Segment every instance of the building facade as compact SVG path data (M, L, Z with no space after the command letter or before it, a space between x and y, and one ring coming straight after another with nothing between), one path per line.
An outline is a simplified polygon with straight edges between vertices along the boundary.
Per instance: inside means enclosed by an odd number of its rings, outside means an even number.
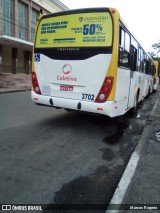
M58 0L0 0L0 73L10 73L15 74L20 73L31 74L31 59L35 28L36 24L36 20L39 15L41 8L44 14L47 14L60 11L68 10L69 8L64 5L63 3Z

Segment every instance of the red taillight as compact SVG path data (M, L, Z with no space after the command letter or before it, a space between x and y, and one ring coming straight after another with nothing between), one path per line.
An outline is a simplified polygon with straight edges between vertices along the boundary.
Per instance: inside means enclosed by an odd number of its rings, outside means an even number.
M32 72L32 85L35 92L36 93L41 95L41 91L38 83L37 77L35 72Z
M102 91L103 89L103 93L107 93L109 90L110 89L106 86L104 87L103 87Z
M97 97L95 101L95 102L100 103L104 103L107 99L109 96L113 86L114 77L106 77L101 88Z

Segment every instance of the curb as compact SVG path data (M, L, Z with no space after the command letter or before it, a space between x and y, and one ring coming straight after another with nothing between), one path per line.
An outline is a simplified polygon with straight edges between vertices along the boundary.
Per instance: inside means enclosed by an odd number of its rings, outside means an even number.
M111 200L107 209L105 213L119 213L124 211L122 210L118 210L120 209L114 210L114 206L116 205L120 207L125 197L129 194L130 190L130 184L134 175L139 162L140 157L144 147L145 147L145 144L146 140L150 133L152 129L152 125L148 122L146 120L146 125L144 128L136 147L130 158L130 159L117 187ZM155 112L157 104L158 104L158 100L160 93L159 93L156 98L156 100L154 104L148 117L153 116Z

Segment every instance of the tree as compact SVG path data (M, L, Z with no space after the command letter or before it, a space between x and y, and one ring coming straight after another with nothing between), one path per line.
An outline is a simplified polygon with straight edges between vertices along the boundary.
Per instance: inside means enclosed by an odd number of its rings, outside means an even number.
M152 48L156 51L154 52L157 59L158 57L159 59L160 49L160 41L158 41L158 42L152 45Z
M158 61L158 68L160 72L160 40L158 40L158 42L152 45L153 51L152 52L148 52L154 60Z

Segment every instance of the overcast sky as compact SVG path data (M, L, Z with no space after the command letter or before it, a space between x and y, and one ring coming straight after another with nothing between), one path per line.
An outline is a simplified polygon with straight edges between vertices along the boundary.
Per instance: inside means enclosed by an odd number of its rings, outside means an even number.
M123 19L126 23L129 29L130 29L137 39L139 41L146 51L150 51L152 50L151 46L160 40L160 0L150 0L152 1L146 0L61 0L61 2L62 2L71 9L81 8L94 7L113 7L119 10L120 13Z

